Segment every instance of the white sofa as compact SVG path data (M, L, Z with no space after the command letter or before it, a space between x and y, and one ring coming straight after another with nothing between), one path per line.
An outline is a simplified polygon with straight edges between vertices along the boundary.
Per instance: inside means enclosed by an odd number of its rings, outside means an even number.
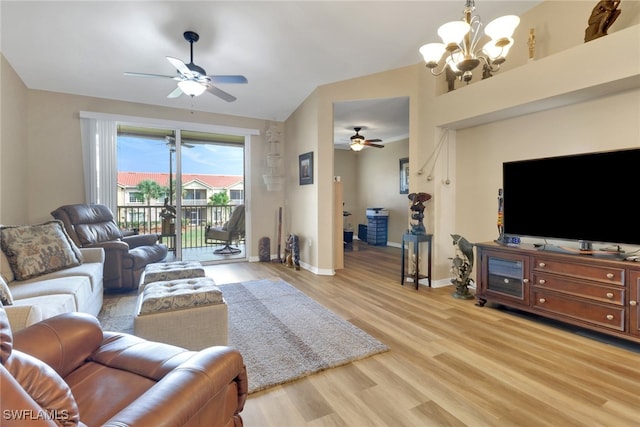
M63 313L76 311L88 313L97 316L101 309L103 301L103 268L105 258L103 248L80 248L81 260L80 264L23 280L17 280L5 251L0 250L0 274L8 286L13 303L5 306L13 332L40 321Z

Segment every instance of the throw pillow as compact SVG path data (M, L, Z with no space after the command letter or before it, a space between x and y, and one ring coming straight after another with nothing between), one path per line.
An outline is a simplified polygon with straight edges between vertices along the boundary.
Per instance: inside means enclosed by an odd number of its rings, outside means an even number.
M54 220L42 224L27 226L6 226L0 228L0 246L7 257L17 280L24 280L48 273L82 264L82 256L78 248L65 231L62 221Z
M9 287L2 277L1 275L0 278L0 302L3 306L12 305L13 303L13 298Z

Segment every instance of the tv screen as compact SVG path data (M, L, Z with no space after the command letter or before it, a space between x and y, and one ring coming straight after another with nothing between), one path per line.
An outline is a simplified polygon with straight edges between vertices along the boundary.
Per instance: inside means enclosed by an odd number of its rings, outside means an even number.
M640 212L636 210L640 177L640 148L616 151L592 153L517 161L503 163L504 231L506 235L549 239L580 240L589 242L640 245Z

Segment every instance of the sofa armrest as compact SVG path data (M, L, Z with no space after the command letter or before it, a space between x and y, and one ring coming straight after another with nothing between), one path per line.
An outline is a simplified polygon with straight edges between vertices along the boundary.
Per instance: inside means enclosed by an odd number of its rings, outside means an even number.
M127 243L131 248L135 248L141 246L150 246L156 244L160 237L156 234L137 234L139 235L134 235L123 237L123 241Z
M49 318L14 333L14 348L37 358L49 365L63 378L69 373L82 364L103 341L103 334L100 324L96 318L88 314L77 312L71 312Z
M40 307L36 305L12 305L4 307L8 318L11 329L14 333L42 320L43 320L44 316Z
M83 248L102 248L106 253L111 252L118 252L127 253L130 249L128 244L126 242L118 240L114 240L112 241L108 241L87 245Z
M137 426L144 427L154 425L208 425L213 420L225 420L215 425L241 425L240 415L246 400L248 384L242 357L238 351L230 347L210 347L198 352L179 366L171 371L161 380L127 407L122 410L103 425L117 427L128 426L132 427ZM225 421L235 419L232 424Z
M100 263L104 264L105 260L105 250L101 247L84 247L79 249L83 257L83 262L88 263Z

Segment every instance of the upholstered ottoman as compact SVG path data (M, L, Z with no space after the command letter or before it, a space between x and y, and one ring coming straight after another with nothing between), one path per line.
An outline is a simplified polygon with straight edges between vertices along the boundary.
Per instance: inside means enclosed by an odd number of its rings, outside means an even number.
M201 277L205 277L205 272L203 267L199 261L176 261L174 262L154 263L146 266L144 272L141 277L139 285L141 292L147 284L154 282L175 280Z
M134 334L149 340L167 343L193 350L200 350L207 347L218 345L227 345L228 339L228 309L220 290L211 278L201 277L197 278L183 279L147 283L138 297L136 314L134 318Z

